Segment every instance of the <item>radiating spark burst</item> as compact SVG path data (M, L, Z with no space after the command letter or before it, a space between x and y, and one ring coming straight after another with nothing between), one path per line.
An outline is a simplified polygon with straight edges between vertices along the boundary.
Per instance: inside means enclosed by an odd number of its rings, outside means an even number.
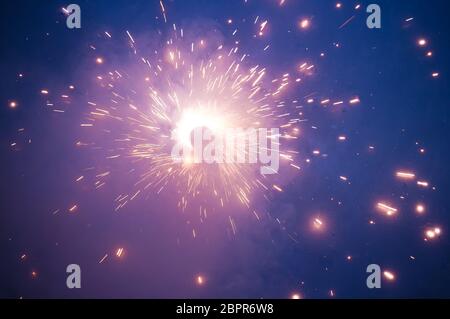
M221 44L206 58L197 58L202 54L194 41L188 45L183 40L183 30L177 30L174 39L169 40L163 54L150 58L140 56L136 41L128 30L129 44L136 58L131 65L140 69L144 76L131 77L131 71L114 69L97 76L101 90L106 92L88 103L91 112L80 126L89 129L92 135L100 134L104 137L96 142L85 143L104 153L106 159L112 161L122 160L129 163L130 172L136 179L132 191L117 196L117 211L139 196L154 192L158 194L165 190L178 195L178 207L184 210L192 201L199 205L209 205L213 207L223 207L230 202L237 202L249 208L253 192L269 190L268 177L259 174L260 164L250 165L234 161L217 164L198 163L193 157L183 156L178 162L170 155L175 142L192 149L192 132L199 129L209 130L215 135L226 133L228 128L281 128L279 136L270 136L267 145L257 140L258 147L269 153L276 152L273 146L277 137L284 141L297 138L287 132L301 119L290 117L290 112L282 109L288 104L283 100L283 92L289 87L290 77L287 73L277 78L267 79L269 71L262 66L245 63L248 55L239 51L239 47L226 48ZM289 162L291 168L296 168L294 155L287 149L281 149L279 154L282 161ZM96 175L96 188L105 185L110 175L110 170L104 170ZM237 143L233 146L235 156L252 157L250 150ZM266 21L261 24L261 31L265 29ZM281 191L280 187L275 185L274 190ZM280 147L287 143L280 142Z

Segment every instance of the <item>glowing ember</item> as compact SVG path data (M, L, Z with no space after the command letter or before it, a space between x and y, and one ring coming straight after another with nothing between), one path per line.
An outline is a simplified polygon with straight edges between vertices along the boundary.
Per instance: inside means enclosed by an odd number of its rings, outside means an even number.
M395 280L395 276L393 272L389 271L384 271L383 274L386 280L390 281L394 281Z

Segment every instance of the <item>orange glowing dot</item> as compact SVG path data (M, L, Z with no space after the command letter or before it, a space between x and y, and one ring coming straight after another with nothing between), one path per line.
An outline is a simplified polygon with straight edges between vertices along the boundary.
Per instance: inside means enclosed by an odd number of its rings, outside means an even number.
M301 299L301 295L299 293L295 293L291 295L291 299Z
M342 6L342 4L340 3L336 3L336 8L341 8Z
M425 206L422 204L417 204L416 207L416 212L420 214L423 214L425 211Z
M103 62L103 58L99 57L96 59L96 63L99 64L103 64L104 60Z
M428 51L430 52L427 52L426 56L428 57L432 57L433 56L433 52L432 51Z
M15 101L12 101L9 103L9 107L13 109L17 107L18 105L19 104Z
M38 274L36 271L32 271L31 273L31 277L34 279L35 278L37 278Z
M203 285L205 281L204 277L200 275L199 274L196 278L196 283L199 285Z
M435 239L441 235L441 229L438 227L432 227L425 230L425 240L430 239Z
M427 40L422 38L420 39L419 39L417 43L418 43L418 45L423 47L424 46L427 44Z
M390 271L384 271L383 274L385 278L389 281L391 281L395 280L395 275Z

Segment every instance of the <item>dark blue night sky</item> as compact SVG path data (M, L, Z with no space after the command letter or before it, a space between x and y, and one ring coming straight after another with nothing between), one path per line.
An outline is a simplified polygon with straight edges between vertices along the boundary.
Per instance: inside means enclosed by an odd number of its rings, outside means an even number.
M62 1L1 1L0 100L0 298L289 298L297 294L304 298L449 298L450 276L450 153L449 69L450 43L448 39L450 6L446 0L376 1L287 0L280 7L280 0L163 0L168 19L165 23L159 1L80 1L82 29L68 29L62 8L70 4ZM89 135L81 126L90 110L87 103L100 96L96 75L121 68L131 78L141 76L141 69L132 66L134 59L126 32L132 34L142 55L157 56L173 33L173 23L192 41L219 42L230 49L237 43L241 52L248 53L248 65L262 65L273 78L289 72L292 79L301 78L300 84L291 84L284 94L287 112L303 112L299 139L289 143L298 153L298 170L282 168L272 184L281 185L282 193L272 188L254 198L250 209L230 205L200 222L196 207L183 212L177 207L175 187L159 194L152 190L115 212L117 196L134 183L127 167L117 165L105 185L96 190L88 168L105 166L105 159L94 149L80 149L76 143L94 137L101 141L104 135ZM367 29L365 9L371 1L381 5L382 29ZM382 289L366 288L366 266L378 263L382 269ZM66 288L66 265L79 264L82 271L82 289ZM300 71L302 62L315 65L310 75ZM395 206L394 216L388 216L379 203ZM264 35L258 36L260 24L268 20ZM413 179L395 175L401 172L413 172ZM305 19L309 24L304 29L298 24ZM236 229L231 228L229 216L233 216ZM255 219L253 209L261 213L260 220ZM87 181L75 181L82 174ZM208 59L207 48L201 57Z

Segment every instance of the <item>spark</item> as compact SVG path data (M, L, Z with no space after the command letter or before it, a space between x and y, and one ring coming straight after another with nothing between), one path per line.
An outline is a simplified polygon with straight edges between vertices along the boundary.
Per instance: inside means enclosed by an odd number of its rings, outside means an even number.
M269 20L264 20L266 21L263 21L260 25L259 35L262 36L265 28L266 28L268 21Z
M324 229L324 223L322 219L318 217L314 217L312 220L312 224L313 230L320 231Z
M348 25L349 23L355 19L355 16L354 15L352 16L345 21L344 23L339 26L339 29L341 29Z
M9 102L9 106L11 109L15 109L18 105L19 104L15 101L11 101Z
M426 210L424 205L422 204L417 204L416 207L416 212L419 214L423 214L425 211Z
M433 240L440 236L442 232L440 227L430 227L426 229L425 230L425 241L429 240Z
M383 212L388 216L392 216L396 214L397 214L398 210L397 209L386 204L381 202L380 201L377 205L378 209Z
M161 11L163 15L164 21L167 23L166 11L162 0L160 0L160 3Z
M396 171L396 176L401 179L412 180L410 179L415 179L415 174L410 172L408 172L398 171L397 173Z
M384 271L383 274L385 278L389 281L393 281L395 280L395 276L393 272L389 271Z
M423 47L427 45L427 40L423 38L422 38L418 40L417 43L419 46Z
M417 181L417 185L423 187L428 187L429 185L429 183L425 181Z
M205 129L215 134L225 134L228 128L238 127L249 128L256 127L281 127L280 137L286 139L297 138L287 132L292 126L291 112L283 112L282 108L287 104L282 99L282 94L289 84L290 76L287 72L277 78L269 79L267 69L258 65L245 64L246 54L238 53L239 47L228 48L228 54L224 56L224 46L220 45L211 57L197 62L197 53L193 42L189 42L190 51L184 51L178 48L178 43L171 39L167 44L166 58L163 62L157 55L155 59L140 57L135 62L145 66L144 76L133 77L126 71L112 70L98 77L100 90L107 90L111 103L100 103L93 98L88 102L89 112L80 127L95 130L100 121L105 123L98 126L105 133L105 124L113 146L106 148L104 140L89 143L107 159L116 159L131 162L133 169L129 172L137 179L133 188L116 198L116 210L122 209L133 199L153 191L158 194L165 190L178 194L178 206L184 211L191 203L200 202L217 210L236 200L249 209L253 195L270 189L267 178L263 179L255 174L258 166L232 162L221 163L214 167L204 164L193 154L179 157L180 161L175 161L171 153L174 145L180 145L189 152L193 152L192 134L199 129ZM246 144L238 141L234 146L235 156L242 154L250 158ZM104 176L97 174L95 188L103 187L107 181ZM280 152L280 157L288 160L296 169L295 156ZM132 51L138 53L139 46L127 30L128 37L133 44ZM138 90L149 100L137 100ZM268 24L266 19L260 27L263 32ZM282 186L273 185L275 191L282 192ZM304 69L311 70L314 65L306 65ZM185 40L179 39L181 47ZM148 83L143 88L143 79ZM199 43L205 45L203 38Z
M108 256L108 254L105 254L99 261L98 263L100 264L104 262Z
M300 28L303 29L308 29L310 27L310 23L311 24L309 19L302 19L299 23Z
M273 188L278 191L281 192L283 192L283 189L277 185L273 185Z
M355 104L360 103L360 99L356 97L356 98L351 99L349 102L351 104Z
M122 258L124 254L124 248L118 248L115 253L116 257L118 258Z
M196 281L197 285L201 286L204 285L205 281L205 279L202 275L198 275L196 278Z

